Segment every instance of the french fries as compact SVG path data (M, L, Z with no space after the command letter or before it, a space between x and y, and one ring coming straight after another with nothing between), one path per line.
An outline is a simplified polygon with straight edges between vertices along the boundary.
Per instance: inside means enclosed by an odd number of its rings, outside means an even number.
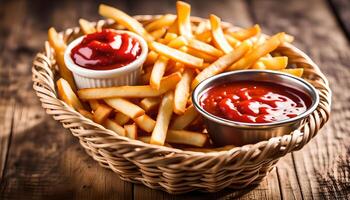
M160 56L155 63L152 70L150 80L150 86L154 89L159 90L160 86L161 80L165 72L165 70L169 60L168 58L164 56Z
M119 135L121 136L125 136L126 134L126 132L124 128L114 121L109 119L106 119L105 124L104 122L104 126L108 129L112 130L113 131Z
M279 70L284 69L287 67L288 61L288 57L286 56L280 56L278 57L273 57L265 58L267 57L260 58L260 61L265 65L267 69L275 70Z
M273 36L264 43L258 46L242 58L237 62L228 68L229 72L230 71L234 70L247 69L253 64L260 58L266 55L274 50L283 42L285 34L283 33L279 33Z
M181 1L177 1L176 5L178 18L177 17L178 29L179 33L184 36L188 38L189 38L193 37L190 19L191 6L187 3Z
M156 40L164 36L167 30L166 28L163 28L156 30L150 33L151 36L152 34L153 39Z
M188 46L193 49L198 50L196 51L201 51L210 55L217 57L219 57L223 55L223 52L214 47L209 44L206 43L199 40L194 39L190 39L189 42Z
M50 44L55 51L55 57L59 70L59 72L60 76L68 82L74 93L75 92L77 91L76 87L72 73L67 67L65 64L64 59L64 54L66 47L66 45L62 38L60 38L58 34L54 28L52 26L48 31L48 39Z
M185 112L187 101L190 95L191 83L194 75L193 70L189 69L186 69L184 72L182 77L180 81L177 85L175 89L174 102L174 112L177 114L182 114Z
M250 46L248 42L243 42L238 48L228 54L225 55L219 58L219 59L203 70L196 76L192 83L192 89L193 89L202 81L210 77L220 73L222 72L233 63L243 57L245 54L250 48Z
M182 130L184 129L192 123L199 115L199 114L196 110L192 104L191 106L187 108L183 115L180 115L175 118L172 123L170 127L175 130Z
M188 131L180 130L169 130L166 137L166 141L171 143L184 144L200 147L204 146L207 140L207 135L202 133Z
M143 115L132 120L136 121L135 122L140 128L141 129L147 132L152 132L155 126L156 122L152 118L145 114L146 115Z
M201 68L203 64L203 59L196 57L178 50L170 47L166 45L156 42L152 42L150 46L151 49L167 57L176 61L181 62L189 66L196 68Z
M173 24L176 18L176 16L175 15L167 14L165 15L164 15L158 19L146 25L145 28L148 32L152 32L153 31L158 30L164 27L167 27Z
M124 26L129 30L134 32L142 36L147 40L153 40L154 38L143 28L142 24L132 17L128 15L122 11L113 7L107 5L101 4L99 7L99 14L104 17L113 19L114 20L120 24Z
M182 144L194 146L199 147L203 147L207 141L208 139L207 135L202 133L189 131L177 130L168 130L168 133L167 131L166 136L165 141L171 143ZM152 145L152 137L145 136L138 138L142 141L146 143L151 143Z
M106 120L113 110L112 108L104 104L99 104L97 108L94 112L93 116L93 120L97 123L101 124Z
M77 110L81 109L85 109L84 108L78 97L76 95L73 90L69 84L65 79L61 78L55 83L57 84L58 94L60 98L61 99L70 106Z
M214 44L226 54L232 51L233 49L227 41L222 30L221 25L221 19L215 15L211 14L210 17L211 33L213 38Z
M145 111L141 108L135 104L134 104L131 102L121 98L112 98L110 99L104 99L105 102L110 106L120 112L126 115L131 118L135 118L145 114Z
M174 103L174 96L173 92L169 91L164 96L160 105L159 109L155 126L153 130L150 142L151 144L164 145L168 128L173 111Z
M81 29L84 34L88 34L93 33L97 31L93 25L88 21L84 19L79 19L79 24Z
M188 42L184 36L180 36L176 38L170 41L169 40L168 46L174 48L180 48L184 46L188 45Z
M126 131L126 136L132 139L137 139L137 128L136 124L132 124L130 125L124 125L125 133Z
M304 69L302 68L296 68L294 69L287 69L277 70L279 71L293 75L298 77L302 77Z
M82 89L78 91L78 96L82 99L88 100L95 99L102 99L118 97L131 98L154 97L160 96L166 92L175 88L177 83L181 80L181 73L175 73L168 76L169 77L164 77L161 81L159 90L153 89L150 85L136 86L122 86L106 88L94 88Z
M130 119L130 117L120 112L116 113L116 114L114 118L114 121L118 123L119 125L123 125L127 123Z
M78 112L84 116L85 117L89 119L93 120L93 114L90 112L84 109L78 109Z
M245 69L260 69L273 70L293 75L299 77L303 76L303 68L288 68L288 57L274 50L283 44L292 42L294 38L282 32L269 37L261 33L260 25L255 25L248 28L235 30L226 26L222 26L221 19L215 15L209 15L209 19L200 21L195 20L191 21L191 6L187 3L179 1L176 4L177 15L169 14L160 16L149 23L142 21L142 23L120 10L103 4L99 5L99 14L116 22L111 28L124 29L134 32L147 40L149 51L141 70L140 82L144 85L131 85L101 88L89 88L77 90L72 74L65 65L64 60L65 43L53 27L48 30L48 38L50 45L54 50L57 63L61 77L57 82L57 89L59 98L76 110L83 116L94 121L115 132L114 136L119 135L153 144L171 147L180 147L186 150L204 152L221 151L230 150L234 145L217 148L213 148L210 143L202 117L195 108L190 97L192 91L198 84L206 79L226 71ZM79 23L83 35L100 31L100 26L80 18Z
M254 36L259 35L261 31L260 26L256 24L252 27L247 29L243 29L233 32L228 33L238 40L243 41Z
M160 104L161 100L160 98L155 97L151 98L153 97L147 97L143 99L142 99L139 105L143 108L146 112L151 110L153 109Z

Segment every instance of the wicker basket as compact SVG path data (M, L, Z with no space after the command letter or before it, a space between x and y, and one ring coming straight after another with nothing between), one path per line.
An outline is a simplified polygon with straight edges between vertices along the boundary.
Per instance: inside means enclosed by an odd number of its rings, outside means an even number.
M38 53L33 63L33 87L47 113L62 123L64 127L70 130L74 136L79 138L81 144L89 155L99 162L101 166L109 168L115 172L124 180L136 183L141 183L153 189L159 189L176 194L197 190L214 192L227 187L240 188L259 183L275 165L279 158L292 151L299 150L315 136L319 130L327 121L330 115L331 93L327 80L318 67L308 56L292 45L280 46L276 51L289 57L290 64L304 68L304 78L319 90L320 102L316 110L309 116L304 125L292 133L281 137L277 137L251 145L247 145L226 151L205 153L188 151L148 144L120 136L98 124L84 117L62 101L58 99L54 81L57 77L55 67L54 52L46 41L44 52ZM67 42L81 35L79 28L73 28L60 33ZM97 28L115 26L112 21L102 20L94 24ZM144 16L135 16L136 19L143 23L147 23L160 16ZM193 17L193 23L198 23L204 19ZM227 23L223 23L224 28L236 28Z

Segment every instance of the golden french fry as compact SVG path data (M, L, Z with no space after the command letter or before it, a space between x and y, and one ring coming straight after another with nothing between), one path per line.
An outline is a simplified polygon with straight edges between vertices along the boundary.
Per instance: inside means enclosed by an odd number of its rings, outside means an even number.
M114 118L114 121L118 123L119 125L123 125L127 123L130 119L130 117L120 112L117 112Z
M211 45L206 43L199 40L194 39L190 39L188 43L188 45L189 47L198 51L201 51L210 55L217 57L219 57L223 55L223 52L216 48L212 46Z
M108 117L112 112L113 111L113 107L112 109L111 107L104 104L100 104L94 112L93 117L93 121L95 121L97 123L102 124Z
M114 20L120 24L124 26L129 30L134 32L142 36L147 40L153 40L153 37L144 29L142 24L140 23L135 19L122 11L118 9L104 4L100 4L99 9L99 14L104 17L113 19Z
M265 64L261 61L257 61L257 62L253 64L252 69L258 69L263 70L261 69L266 69L266 68Z
M166 136L166 141L170 143L184 144L189 145L200 147L204 146L207 141L208 138L207 135L202 133L189 131L179 130L168 130L168 132Z
M169 74L175 73L178 72L182 73L184 71L185 65L182 63L178 62L174 62L170 64L167 67L166 73Z
M124 125L124 128L126 132L126 135L128 138L135 139L137 138L137 128L136 124L133 124L129 125Z
M238 31L228 33L231 35L235 38L241 41L245 40L249 38L260 34L261 30L259 25L255 24L257 25L254 25L253 27L245 29L238 30Z
M298 77L302 77L304 70L303 68L297 68L293 69L286 69L276 70L279 71L293 75Z
M100 104L101 103L97 100L89 100L89 104L92 110L95 111L98 107Z
M169 60L167 57L163 56L159 56L159 57L155 63L152 70L150 80L150 86L154 89L159 90L160 86L161 80L165 72L166 68L167 65Z
M168 31L168 33L172 33L177 34L179 33L178 26L178 19L176 18L173 23L173 24L169 26Z
M210 17L211 31L214 44L221 50L226 54L232 51L233 49L228 42L225 37L221 27L221 19L215 15L211 14Z
M158 29L169 26L173 24L176 18L176 16L171 14L167 14L165 15L164 15L158 19L157 19L150 23L145 26L145 29L149 32L151 32Z
M192 70L190 69L186 69L183 74L181 79L177 85L175 89L174 100L174 112L177 114L182 114L185 112L186 108L187 101L190 95L191 83L193 79L194 74Z
M126 132L124 128L114 121L109 119L106 119L103 125L106 126L104 127L113 131L119 135L121 136L125 136L126 134Z
M207 30L201 33L196 35L195 38L203 42L210 43L212 39L212 35L211 30Z
M158 57L158 54L154 51L150 51L147 56L145 61L143 65L145 66L152 65L154 64Z
M64 101L66 103L73 108L77 110L80 109L84 109L84 108L78 97L76 95L69 84L65 79L61 78L56 82L57 86L58 94L60 99Z
M181 35L182 35L189 38L193 37L192 32L190 17L191 7L189 4L181 1L177 1L176 5L177 11L177 16L178 30L180 34Z
M219 59L203 70L196 76L192 83L192 89L193 89L202 81L206 79L222 72L233 63L242 58L250 48L250 44L247 42L243 42L242 44L233 51L232 52L221 57Z
M86 100L95 99L102 99L118 97L133 98L156 97L161 95L170 90L175 88L177 83L181 80L181 73L174 73L164 78L161 81L159 90L155 90L148 85L138 86L122 86L103 88L89 88L78 90L78 94L81 99L88 99Z
M146 115L143 115L134 119L133 119L138 126L143 130L147 132L152 132L155 126L156 122L156 121L152 119L152 118L145 114Z
M213 56L197 50L190 48L186 48L184 51L189 54L195 56L204 60L204 62L208 62L211 63L217 60L219 58L214 56ZM203 69L205 68L204 63L202 67Z
M167 30L166 28L162 28L158 29L150 33L154 39L155 40L156 40L163 37L165 34Z
M141 108L142 108L147 112L153 109L160 104L161 100L160 98L155 97L151 98L153 97L147 97L143 99L142 99L139 104Z
M229 70L234 70L247 69L259 59L264 56L276 49L283 41L284 37L284 33L278 33L270 38L264 43L251 50L251 51L238 61L228 68L226 69Z
M145 112L143 109L136 105L131 102L121 98L113 98L109 99L104 99L105 102L110 106L120 112L124 114L133 119L142 115L146 113Z
M190 105L186 110L183 115L176 116L172 123L170 127L175 130L180 130L184 129L194 121L199 115L199 114L196 110L193 105Z
M81 29L84 34L88 34L95 33L97 31L95 27L92 24L92 23L84 19L79 19L79 24Z
M209 25L209 24L208 20L204 20L206 21L201 21L196 28L195 33L195 35L198 35L203 33L210 28Z
M266 67L266 69L277 70L281 69L285 69L287 67L288 61L288 57L286 56L282 56L278 57L264 58L264 57L259 59Z
M84 109L78 109L78 112L84 116L85 117L89 119L93 120L93 114L90 112Z
M67 67L65 64L64 59L64 54L66 47L66 45L62 38L60 38L58 34L54 28L52 26L48 31L48 39L51 46L55 51L55 57L57 65L58 65L59 71L60 76L67 81L74 92L76 92L76 87L72 73Z
M175 39L179 36L178 35L174 33L169 33L169 32L165 35L164 39L164 43L166 44Z
M241 43L241 42L232 36L227 34L225 34L225 37L228 42L232 47L236 47L240 45Z
M151 144L164 145L169 123L173 112L174 102L174 95L172 91L168 91L164 96L161 103L159 108L155 126L152 132L151 140L150 142Z
M188 45L188 42L184 36L180 36L172 40L167 44L169 47L176 48L176 49L181 47L184 46Z
M167 46L163 44L156 42L152 42L150 46L150 48L158 53L163 55L176 61L181 62L189 66L189 67L200 68L203 64L203 59L196 57L178 50Z

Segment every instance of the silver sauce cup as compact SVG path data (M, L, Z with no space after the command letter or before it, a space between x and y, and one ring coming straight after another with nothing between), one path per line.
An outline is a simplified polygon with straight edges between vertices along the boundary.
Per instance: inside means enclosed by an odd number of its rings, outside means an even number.
M304 123L307 116L315 110L319 103L319 96L317 91L311 84L300 78L280 72L267 70L239 70L241 71L236 71L224 73L211 77L201 82L193 91L192 96L193 103L198 112L204 117L204 120L210 136L216 146L232 145L241 146L247 144L251 144L270 139L272 137L288 134L300 127ZM252 123L238 122L222 118L209 113L201 107L200 102L201 96L214 86L226 83L235 82L238 81L251 81L268 82L277 84L298 90L308 95L311 100L311 105L305 112L293 118L267 123Z

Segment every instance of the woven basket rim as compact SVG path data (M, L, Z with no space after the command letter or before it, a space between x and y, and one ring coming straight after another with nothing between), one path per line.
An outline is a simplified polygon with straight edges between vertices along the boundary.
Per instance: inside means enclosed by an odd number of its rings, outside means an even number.
M206 152L200 152L180 149L169 147L150 144L137 140L135 140L122 136L117 135L112 131L105 128L101 125L96 123L91 120L86 118L57 97L55 85L52 78L52 85L44 84L36 77L41 73L36 69L37 63L35 62L40 62L48 65L49 66L53 65L49 58L44 54L39 55L39 53L34 60L32 69L33 75L33 87L42 104L45 104L43 93L44 92L38 88L45 88L46 91L48 87L54 91L53 96L55 98L60 102L61 109L75 115L75 117L85 123L91 124L107 133L114 136L123 141L127 142L136 146L135 148L144 147L156 150L161 150L160 152L183 154L189 156L199 156L214 157L226 155L229 156L238 151L247 151L251 148L260 149L268 144L273 144L281 146L283 141L292 141L286 137L291 137L295 134L299 134L298 137L305 136L298 131L282 136L274 137L270 139L253 144L249 144L242 146L234 147L229 150ZM328 81L317 65L302 51L293 45L291 44L285 44L282 48L287 48L295 52L308 61L308 64L314 68L318 76L320 76L324 84L324 90L328 91L326 106L330 111L331 97L331 92ZM158 18L163 15L137 15L133 17L140 21L145 21ZM65 34L75 32L79 32L79 27L74 27L60 33L61 34ZM242 29L239 27L233 26L229 23L223 21L223 27L238 29ZM100 20L94 24L104 23L109 24L114 22L110 20ZM192 22L207 20L199 17L191 17ZM306 144L309 140L297 148L297 150ZM50 112L47 111L49 115L55 115ZM282 153L283 155L290 152L290 151ZM318 112L316 108L314 112ZM329 119L327 118L323 124ZM283 145L288 146L288 143ZM290 150L294 152L294 149Z

